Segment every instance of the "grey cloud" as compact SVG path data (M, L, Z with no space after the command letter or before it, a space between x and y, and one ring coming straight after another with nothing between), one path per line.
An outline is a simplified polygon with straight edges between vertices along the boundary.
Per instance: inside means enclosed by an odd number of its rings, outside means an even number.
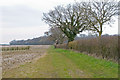
M0 10L2 14L1 16L2 18L2 23L6 23L1 26L3 27L28 27L39 26L44 25L44 22L41 21L42 15L43 12L41 11L36 10L26 6L21 5L19 6L10 6L8 7L4 6L0 7L1 10Z

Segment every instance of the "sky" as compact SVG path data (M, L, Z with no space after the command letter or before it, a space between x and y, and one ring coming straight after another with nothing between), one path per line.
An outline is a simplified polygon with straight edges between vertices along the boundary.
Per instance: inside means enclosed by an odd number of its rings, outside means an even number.
M69 4L74 3L75 0L5 0L0 0L0 43L8 44L10 41L15 40L20 40L25 39L23 40L39 37L44 35L44 32L48 31L50 27L43 21L42 20L43 13L46 13L53 9L54 9L55 6L60 5L65 5ZM108 34L112 35L114 34L118 34L118 20L116 17L115 20L116 20L114 24L112 24L112 27L109 27L108 25L104 25L107 27L104 30L103 34ZM76 1L80 1L78 0L76 0Z

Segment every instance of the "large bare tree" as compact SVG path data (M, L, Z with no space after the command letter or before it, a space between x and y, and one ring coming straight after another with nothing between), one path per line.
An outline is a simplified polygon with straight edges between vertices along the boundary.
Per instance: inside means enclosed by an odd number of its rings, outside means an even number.
M108 23L108 24L112 23L110 22L113 21L113 16L115 16L118 12L118 6L117 2L113 0L114 1L108 0L102 0L98 1L94 1L86 3L82 3L84 8L86 12L86 17L89 17L85 19L90 23L89 27L89 31L90 30L98 32L99 36L100 37L101 37L103 30L103 25Z
M88 23L88 22L85 21L86 16L85 18L84 15L84 10L81 6L80 4L76 4L72 5L70 4L66 6L59 6L55 7L55 9L50 11L49 13L44 13L43 20L48 24L53 27L58 27L65 35L68 39L68 42L73 41L77 34L83 31L86 27Z

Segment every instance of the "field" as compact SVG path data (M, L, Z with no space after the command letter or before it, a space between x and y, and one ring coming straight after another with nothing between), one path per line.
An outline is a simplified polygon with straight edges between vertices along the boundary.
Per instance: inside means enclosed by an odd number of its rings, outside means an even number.
M3 78L117 78L118 76L118 64L114 62L108 61L101 59L97 59L91 56L86 55L86 54L74 52L75 51L60 49L54 49L53 47L47 46L41 46L37 45L39 46L30 46L30 49L28 50L9 51L4 51L2 52L3 56Z
M29 45L30 49L25 49L29 46L10 46L9 48L9 46L7 47L2 48L5 50L3 51L2 52L3 62L2 66L4 66L2 68L3 72L4 72L9 69L16 67L19 65L26 63L24 62L29 62L36 58L40 58L38 57L42 56L46 54L46 51L45 50L50 46L30 46ZM20 49L16 50L18 49L15 50L16 47L20 48L22 49ZM13 50L8 50L8 48L11 49L13 48Z

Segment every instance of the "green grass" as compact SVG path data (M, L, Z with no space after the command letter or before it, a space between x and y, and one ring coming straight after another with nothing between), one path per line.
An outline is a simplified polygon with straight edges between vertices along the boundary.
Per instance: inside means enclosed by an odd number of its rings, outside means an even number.
M118 77L118 64L117 64L113 62L101 59L97 59L91 56L85 55L86 54L77 53L69 50L55 49L57 50L53 50L55 51L53 52L60 53L66 57L70 59L71 59L72 62L76 64L79 68L80 69L84 71L85 73L90 74L91 74L92 77L97 78L114 78Z
M108 61L100 59L96 59L93 57L83 54L74 52L74 51L59 49L54 49L52 46L48 51L47 55L45 57L41 58L36 61L30 62L13 69L9 70L8 71L3 73L3 77L6 78L117 78L118 76L118 64L117 64L113 62Z

